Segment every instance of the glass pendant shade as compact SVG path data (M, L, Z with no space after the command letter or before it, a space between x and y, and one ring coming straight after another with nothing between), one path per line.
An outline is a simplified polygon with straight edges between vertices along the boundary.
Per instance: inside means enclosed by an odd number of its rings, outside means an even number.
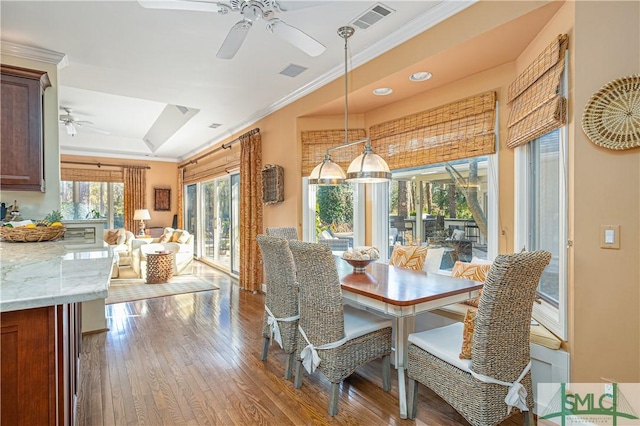
M335 185L344 184L346 176L342 168L336 163L332 161L330 157L325 157L322 163L321 163L314 168L309 177L309 184L328 185Z
M364 152L352 161L347 171L346 179L348 182L359 183L379 183L389 181L391 178L391 173L387 164L383 158L372 152L368 146Z

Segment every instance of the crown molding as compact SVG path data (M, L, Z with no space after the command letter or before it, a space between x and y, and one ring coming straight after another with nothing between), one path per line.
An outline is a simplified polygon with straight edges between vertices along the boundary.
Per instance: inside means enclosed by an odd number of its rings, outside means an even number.
M89 148L80 148L60 145L60 154L81 156L102 157L124 159L152 161L177 163L179 161L175 158L157 156L154 154L125 152L116 150L93 149Z
M383 54L463 10L477 2L479 0L449 1L444 0L424 13L410 21L401 28L393 32L364 50L354 55L351 60L354 69ZM204 150L215 146L237 132L254 125L258 121L301 98L319 89L327 84L344 75L344 65L340 64L319 78L301 87L262 110L255 113L243 122L237 124L228 130L227 134L217 137L181 156L179 161L183 161Z
M8 55L41 62L55 64L59 70L68 65L68 58L66 54L46 49L25 45L3 40L0 42L2 55Z

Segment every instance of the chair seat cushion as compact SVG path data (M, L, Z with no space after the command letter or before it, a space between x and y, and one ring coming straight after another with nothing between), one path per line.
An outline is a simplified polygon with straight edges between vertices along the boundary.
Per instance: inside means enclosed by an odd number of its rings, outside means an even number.
M459 356L463 341L463 323L455 323L450 325L416 333L409 334L408 341L448 363L464 371L470 372L471 367L471 359L460 359Z
M390 319L384 318L375 314L349 305L344 305L344 328L347 339L350 340L381 329L392 326L392 322Z
M561 340L543 326L541 325L532 324L530 328L530 342L555 350L559 349L561 345Z

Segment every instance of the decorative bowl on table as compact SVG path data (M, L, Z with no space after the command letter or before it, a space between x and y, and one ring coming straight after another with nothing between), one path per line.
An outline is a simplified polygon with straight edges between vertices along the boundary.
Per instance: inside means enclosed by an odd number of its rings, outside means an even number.
M363 260L351 259L347 259L343 257L343 261L344 260L352 266L353 266L353 272L356 273L362 273L366 271L366 267L371 263L375 262L378 259L369 259Z
M354 269L354 273L361 273L365 272L366 267L371 263L376 261L379 257L379 250L375 247L358 247L351 249L351 248L344 252L342 259L351 265Z

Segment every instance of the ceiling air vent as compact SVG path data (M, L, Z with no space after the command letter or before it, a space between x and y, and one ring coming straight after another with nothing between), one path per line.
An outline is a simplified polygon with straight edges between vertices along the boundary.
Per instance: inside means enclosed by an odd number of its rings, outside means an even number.
M379 21L383 18L394 12L394 10L382 4L378 3L371 8L366 11L352 22L351 21L351 25L355 26L361 29L366 29Z
M212 123L212 124L207 127L209 127L213 129L215 129L221 126L223 124L217 123Z
M303 72L307 70L307 68L299 65L293 64L291 64L282 70L279 74L290 77L296 77Z

